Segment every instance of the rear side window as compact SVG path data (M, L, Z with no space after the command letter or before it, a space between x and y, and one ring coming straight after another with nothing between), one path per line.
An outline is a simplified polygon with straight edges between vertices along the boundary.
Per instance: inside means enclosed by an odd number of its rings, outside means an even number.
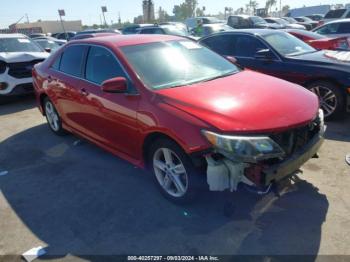
M59 70L61 58L62 56L62 54L61 54L55 58L55 60L51 66L53 69L58 70Z
M335 10L331 10L326 14L324 18L327 19L337 18L341 18L344 14L346 11L346 9L339 9Z
M350 23L346 23L342 22L344 23L340 23L337 31L338 34L345 34L350 33Z
M86 79L97 84L102 84L106 80L116 77L120 76L122 77L126 77L124 72L121 67L119 63L111 52L105 48L102 47L92 46L89 51L87 59L86 68Z
M61 71L70 75L80 77L82 76L83 68L83 61L87 48L86 46L74 45L75 46L70 46L65 49L61 59L60 67L60 71Z
M232 26L235 26L239 24L239 18L238 17L230 16L229 19L228 24Z
M163 30L159 28L150 28L148 29L143 29L141 30L141 34L163 34Z
M230 35L220 35L216 36L210 37L201 41L201 43L217 53L224 56L233 55L232 53L232 49L234 38L234 36Z
M324 26L320 28L315 32L322 35L334 34L337 34L338 33L338 29L340 24L338 23L330 23L332 24L327 24Z

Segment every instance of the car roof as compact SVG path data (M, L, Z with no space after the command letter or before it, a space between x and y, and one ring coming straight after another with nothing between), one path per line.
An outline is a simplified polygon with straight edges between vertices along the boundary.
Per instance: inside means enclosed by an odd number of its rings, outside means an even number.
M271 29L235 29L237 30L233 30L225 32L225 33L229 34L230 33L240 33L256 35L266 35L272 33L279 33L283 31Z
M249 18L253 16L248 15L240 14L242 15L231 15L228 17L236 17Z
M181 37L170 35L146 35L148 34L142 35L138 34L134 35L120 35L116 34L114 35L97 37L93 38L75 40L74 42L75 44L79 43L92 44L97 44L113 46L119 47L128 46L138 45L150 43L163 42L168 41L186 39Z
M12 34L0 34L0 38L21 38L26 37L27 39L27 36L23 34L13 33L14 34L10 33Z
M339 19L330 21L324 24L342 23L350 22L350 18L346 18L344 19Z
M199 41L210 38L214 36L230 34L243 34L258 35L262 36L267 35L273 33L280 33L282 34L287 32L285 32L280 30L268 29L234 29L232 30L215 33L207 36L202 37Z

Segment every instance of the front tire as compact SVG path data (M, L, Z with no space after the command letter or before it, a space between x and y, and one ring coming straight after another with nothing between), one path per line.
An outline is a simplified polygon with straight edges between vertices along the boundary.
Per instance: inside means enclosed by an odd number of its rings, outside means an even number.
M337 86L332 83L325 81L318 81L313 83L308 86L309 90L316 94L319 98L320 102L320 106L324 113L325 119L329 120L336 119L342 116L344 112L345 104L345 96L342 92Z
M62 127L62 122L60 117L55 107L49 98L45 97L43 105L44 105L45 115L50 129L57 135L61 136L66 134L66 132Z
M160 139L153 143L148 152L149 157L148 161L148 165L154 176L154 180L158 188L164 197L177 204L185 204L193 201L198 191L199 183L199 171L194 166L190 158L178 144L168 139Z

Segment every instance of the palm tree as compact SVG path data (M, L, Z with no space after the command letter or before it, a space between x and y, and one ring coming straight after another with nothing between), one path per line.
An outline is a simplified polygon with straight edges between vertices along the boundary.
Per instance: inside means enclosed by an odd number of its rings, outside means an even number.
M270 13L271 8L277 4L277 0L267 0L265 6L265 7L267 11L267 13Z

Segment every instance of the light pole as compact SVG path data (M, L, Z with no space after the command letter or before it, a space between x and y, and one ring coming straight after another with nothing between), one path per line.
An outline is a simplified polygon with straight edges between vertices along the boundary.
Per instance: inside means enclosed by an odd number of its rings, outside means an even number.
M62 28L65 35L66 40L68 40L67 37L68 39L67 35L64 25L64 23L62 19L62 16L65 16L65 10L63 9L59 9L58 11L61 23Z
M105 26L107 27L107 22L106 21L105 14L107 11L107 7L106 6L102 6L101 8L103 16Z

